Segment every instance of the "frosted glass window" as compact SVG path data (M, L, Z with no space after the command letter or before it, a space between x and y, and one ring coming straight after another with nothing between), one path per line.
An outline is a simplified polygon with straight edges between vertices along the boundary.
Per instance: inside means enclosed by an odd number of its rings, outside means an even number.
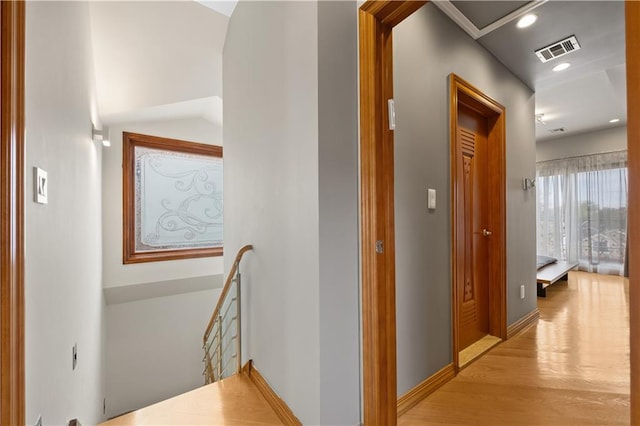
M141 147L135 147L136 165L136 187L140 197L136 199L136 217L140 230L140 238L136 240L136 250L140 251L172 248L222 246L222 159L218 158L159 150Z
M124 219L125 239L124 243L125 263L193 257L222 255L223 242L223 164L221 147L135 134L125 132L123 137L125 197Z

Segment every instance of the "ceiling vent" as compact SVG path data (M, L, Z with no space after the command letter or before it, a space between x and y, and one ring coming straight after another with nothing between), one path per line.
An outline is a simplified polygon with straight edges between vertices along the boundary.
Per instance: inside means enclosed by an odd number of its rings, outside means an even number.
M544 63L572 52L580 49L581 48L575 36L571 36L563 40L553 43L553 44L535 51L536 56Z
M563 133L567 130L563 127L559 127L561 128L557 128L549 130L549 132L553 134L558 134Z

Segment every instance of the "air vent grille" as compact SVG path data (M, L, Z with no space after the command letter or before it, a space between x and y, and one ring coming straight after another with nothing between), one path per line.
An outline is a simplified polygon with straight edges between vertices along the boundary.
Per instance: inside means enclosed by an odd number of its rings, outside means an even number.
M580 49L581 47L578 42L576 36L571 36L567 38L554 43L546 47L536 50L535 53L540 60L540 61L544 63L556 58L560 57Z

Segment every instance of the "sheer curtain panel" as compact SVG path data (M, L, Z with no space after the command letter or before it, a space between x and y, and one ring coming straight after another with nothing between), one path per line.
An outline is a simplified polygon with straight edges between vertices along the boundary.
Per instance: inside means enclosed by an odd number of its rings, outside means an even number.
M615 152L547 161L537 163L537 254L555 257L561 260L579 263L579 269L592 272L623 275L625 269L627 234L627 155L626 151Z

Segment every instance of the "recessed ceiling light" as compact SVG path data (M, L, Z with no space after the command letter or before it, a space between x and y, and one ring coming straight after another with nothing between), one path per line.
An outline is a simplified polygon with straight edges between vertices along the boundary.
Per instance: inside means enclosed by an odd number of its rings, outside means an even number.
M557 72L565 70L570 67L570 63L566 62L564 62L555 66L552 70Z
M609 123L617 123L621 120L617 118L615 118L610 120L609 119Z
M537 16L534 14L528 14L519 19L517 23L517 27L520 28L525 28L530 26L537 21Z

